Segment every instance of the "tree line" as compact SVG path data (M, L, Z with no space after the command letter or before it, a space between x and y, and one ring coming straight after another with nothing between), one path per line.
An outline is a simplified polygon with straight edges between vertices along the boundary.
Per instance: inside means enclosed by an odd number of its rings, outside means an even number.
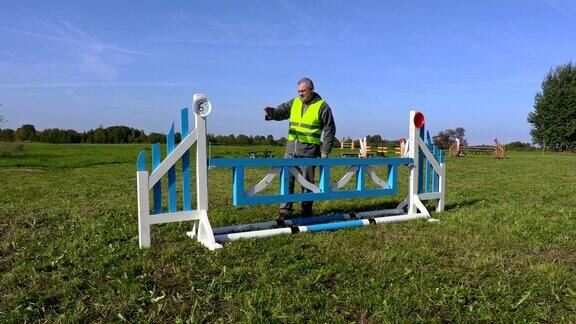
M101 127L84 132L80 132L70 129L49 128L38 132L33 125L27 124L15 130L9 129L0 129L0 142L23 142L27 141L49 143L83 143L106 144L139 143L166 143L166 134L152 132L148 134L141 130L125 126L113 126L105 128ZM251 145L284 146L288 140L284 137L277 139L270 135L249 135L239 134L221 135L207 134L207 141L215 145ZM461 145L466 146L465 131L462 127L439 132L433 139L434 144L446 150L456 139L460 140ZM372 147L384 146L389 147L399 147L399 139L391 140L386 139L379 135L366 135L367 143ZM530 150L535 148L527 143L513 142L506 145L510 149ZM177 144L181 141L181 134L177 132L174 137ZM336 138L333 147L340 147L340 141ZM349 136L343 139L347 143L352 140Z
M0 129L0 142L28 141L32 142L55 143L84 143L107 144L136 143L166 143L166 134L152 132L148 134L141 130L125 126L121 126L101 127L83 132L79 132L71 129L65 129L51 128L39 131L32 125L26 124L15 130L9 129ZM286 145L286 138L282 137L276 140L272 135L265 136L259 135L254 136L241 134L239 135L221 135L207 134L207 140L213 144L222 145L258 145L281 146ZM177 143L181 141L181 135L178 131L175 135L175 140Z

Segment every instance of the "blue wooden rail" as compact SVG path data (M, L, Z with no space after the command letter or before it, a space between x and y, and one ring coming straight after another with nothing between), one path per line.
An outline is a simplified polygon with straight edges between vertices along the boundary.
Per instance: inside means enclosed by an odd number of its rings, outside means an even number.
M439 176L432 166L430 162L422 151L419 151L418 193L431 193L439 191ZM425 141L427 147L431 152L437 162L441 164L445 162L443 151L433 144L429 132L425 130L425 126L422 126L419 130L419 135L422 140Z
M209 166L213 168L232 168L233 176L233 188L232 199L235 206L245 205L264 204L318 200L326 200L396 195L398 191L397 179L398 175L398 166L412 164L414 159L408 158L328 158L324 159L310 158L261 159L241 158L214 158L209 160ZM279 168L280 180L280 187L277 195L248 195L245 189L244 172L248 167L260 167ZM288 185L289 169L299 166L320 166L320 181L317 192L309 192L288 194ZM356 182L355 189L349 190L334 190L331 185L331 168L336 166L356 167ZM388 166L388 173L385 188L367 189L365 186L367 166Z

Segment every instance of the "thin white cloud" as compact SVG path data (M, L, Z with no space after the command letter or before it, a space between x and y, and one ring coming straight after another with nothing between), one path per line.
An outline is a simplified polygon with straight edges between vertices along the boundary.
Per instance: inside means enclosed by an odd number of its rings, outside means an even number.
M255 41L241 40L237 39L235 40L231 39L227 40L196 40L186 39L164 38L152 38L147 40L151 42L164 43L184 44L195 45L228 45L251 46L311 46L315 44L310 41L276 41L272 40L268 41Z
M268 23L264 20L260 21L247 20L242 17L213 15L208 13L189 12L185 13L180 12L171 14L171 19L179 22L170 34L163 33L145 39L150 42L161 43L168 43L190 45L224 45L247 46L310 46L318 44L314 40L309 37L301 37L301 33L296 29L291 26L290 19L286 19L286 23Z
M572 0L540 0L541 3L550 8L562 14L573 18L573 14L576 13L576 2Z
M68 89L69 90L64 90L63 93L67 96L82 104L90 107L94 107L95 106L93 103L82 96L78 95L74 90Z
M68 21L60 20L55 23L44 20L39 20L37 24L31 29L23 29L4 26L0 26L0 31L3 31L26 36L55 44L51 49L56 51L69 58L71 62L78 65L84 71L106 80L112 80L116 78L119 66L129 61L133 56L146 54L140 52L131 50L117 46L104 43L88 35Z
M513 23L507 18L506 20L511 29L512 29L524 45L534 57L538 57L538 55L536 52L525 38L523 35Z
M27 84L0 84L0 88L12 89L39 88L77 88L100 87L180 87L195 86L198 84L188 83L173 83L151 82L125 83L127 82L120 83L116 82L89 82L87 83L49 83Z

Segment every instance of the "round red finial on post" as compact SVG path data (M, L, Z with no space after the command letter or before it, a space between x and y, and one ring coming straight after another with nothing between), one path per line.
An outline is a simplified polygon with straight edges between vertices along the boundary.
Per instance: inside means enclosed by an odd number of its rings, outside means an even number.
M425 123L425 119L423 114L420 112L416 112L414 116L414 120L413 121L416 128L421 128L423 127Z

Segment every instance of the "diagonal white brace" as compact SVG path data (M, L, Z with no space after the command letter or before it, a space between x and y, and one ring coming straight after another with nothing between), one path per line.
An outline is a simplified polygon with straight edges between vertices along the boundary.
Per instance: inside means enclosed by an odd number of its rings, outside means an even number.
M306 180L306 178L302 175L298 169L294 167L289 167L289 171L303 187L315 193L320 193L320 191L319 187L313 184Z
M270 169L265 177L257 184L249 189L245 191L245 195L248 196L253 196L257 193L263 190L270 184L277 174L281 171L281 167L275 167L271 169Z
M358 169L358 166L351 166L348 170L346 174L335 184L331 186L330 191L335 191L345 186L352 178L356 173Z
M384 181L376 175L375 171L374 170L371 166L365 166L365 170L368 174L371 180L376 184L384 189L387 189L388 187L388 183Z

